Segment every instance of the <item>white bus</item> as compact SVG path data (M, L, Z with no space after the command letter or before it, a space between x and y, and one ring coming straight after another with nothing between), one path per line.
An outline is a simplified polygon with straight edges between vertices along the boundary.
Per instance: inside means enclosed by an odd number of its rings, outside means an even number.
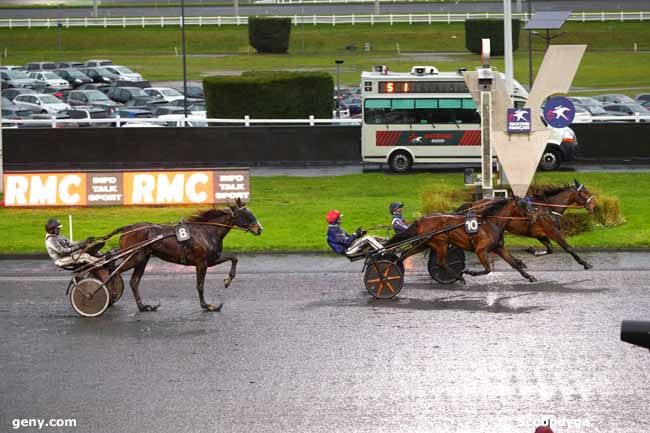
M415 163L440 163L462 165L475 165L481 163L480 117L475 104L465 84L461 69L455 72L439 72L434 66L414 66L410 73L391 73L383 66L376 66L373 72L363 72L361 78L362 100L362 159L365 164L387 164L393 172L408 172ZM576 143L573 131L556 129L539 164L542 169L557 169L562 161L574 159ZM516 107L524 106L528 96L525 89L515 80L513 95Z

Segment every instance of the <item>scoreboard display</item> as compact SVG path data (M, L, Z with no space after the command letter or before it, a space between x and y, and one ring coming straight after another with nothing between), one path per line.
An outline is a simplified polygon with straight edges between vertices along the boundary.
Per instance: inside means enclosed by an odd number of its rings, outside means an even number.
M469 92L464 81L378 81L378 93L393 94L418 93L467 93Z

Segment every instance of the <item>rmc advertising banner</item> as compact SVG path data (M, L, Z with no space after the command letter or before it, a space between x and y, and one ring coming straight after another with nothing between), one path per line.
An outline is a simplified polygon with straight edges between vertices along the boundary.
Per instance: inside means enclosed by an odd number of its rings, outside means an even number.
M8 207L69 206L142 205L211 204L231 202L238 198L247 203L250 198L249 169L210 169L205 170L136 171L116 172L59 172L55 173L33 172L23 172L7 173L3 176L4 188L4 205Z

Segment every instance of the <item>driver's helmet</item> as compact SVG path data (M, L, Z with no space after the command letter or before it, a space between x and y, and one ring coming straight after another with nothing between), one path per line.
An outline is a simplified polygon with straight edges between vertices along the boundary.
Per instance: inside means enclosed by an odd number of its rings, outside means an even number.
M54 233L54 230L58 228L60 229L62 226L58 219L50 218L47 222L45 226L45 229L47 233Z
M326 213L326 219L329 224L333 224L337 223L339 219L342 215L338 210L331 210Z
M400 202L394 202L389 205L389 211L391 215L397 215L401 214L401 211L404 206L404 204Z

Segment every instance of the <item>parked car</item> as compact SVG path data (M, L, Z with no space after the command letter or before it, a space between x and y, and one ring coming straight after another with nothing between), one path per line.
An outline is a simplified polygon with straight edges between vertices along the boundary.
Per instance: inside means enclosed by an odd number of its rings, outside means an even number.
M634 100L630 97L626 95L620 94L606 94L604 95L599 95L592 97L594 99L602 104L619 103L634 103Z
M354 116L362 113L361 103L361 99L360 96L352 95L342 100L344 101L342 102L348 107L350 114L350 116Z
M120 80L131 81L143 81L143 77L139 74L126 67L117 65L113 65L109 66L105 66L102 68L118 76Z
M339 118L349 118L350 116L350 111L347 106L343 101L336 97L334 97L334 108L332 118L336 119Z
M168 103L179 100L184 100L185 98L183 94L177 90L172 88L166 87L151 87L149 88L145 88L144 90L147 94L155 99Z
M31 88L35 87L37 83L35 79L29 77L24 71L18 70L4 70L0 72L0 77L5 84L6 82L6 88L19 87L24 87Z
M88 60L85 62L85 66L88 67L99 67L103 66L112 65L112 61L107 59L91 59L93 60Z
M187 97L190 98L205 99L203 87L201 86L187 86Z
M635 99L635 103L636 102L642 105L647 102L650 102L650 93L644 93L636 95Z
M51 71L44 71L42 72L33 72L29 73L29 77L36 80L38 86L41 87L64 88L68 88L70 86L68 82L55 73Z
M164 104L156 107L152 110L154 115L154 116L158 117L164 115L174 114L178 114L183 115L184 113L184 108L174 105Z
M24 66L12 65L2 65L4 66L0 66L0 70L20 70L24 71Z
M107 94L108 90L110 89L110 85L103 83L87 83L80 86L75 90L96 90L100 91L105 94Z
M632 102L633 103L629 103L607 104L602 107L608 112L617 114L622 113L628 116L635 116L638 112L641 122L650 122L650 110L644 107L639 104Z
M55 70L54 72L63 79L67 81L72 88L77 88L81 85L94 82L93 80L81 72L80 70L72 68L67 69L63 69Z
M23 107L31 110L35 113L39 113L46 114L46 113L53 114L61 111L70 109L71 107L54 96L47 94L24 94L18 95L14 98L14 103Z
M58 62L56 63L57 69L63 69L74 68L76 69L85 67L84 63L76 61L64 61L62 62Z
M642 103L640 104L645 108L650 109L650 101L647 101Z
M83 122L83 120L96 119L107 119L111 118L110 114L108 110L97 107L84 107L80 108L73 108L67 111L67 112L71 119L77 119L79 127L111 127L111 122L93 123Z
M112 107L118 106L118 103L109 99L107 95L98 90L72 90L67 96L66 102L73 107L87 106L98 107L110 111Z
M63 102L66 102L67 98L67 96L71 90L72 89L67 89L47 88L42 88L44 89L40 89L38 93L47 94L53 95L54 96Z
M38 93L35 90L27 88L9 88L11 89L2 90L2 97L4 97L11 101L13 101L16 96L22 94L34 94Z
M112 83L111 86L116 87L137 87L143 89L149 88L152 87L150 82L146 80L136 81L131 81L119 79L118 79Z
M18 120L23 120L32 118L33 112L26 108L16 104L14 104L10 101L6 100L6 98L3 98L1 111L3 119ZM12 125L16 125L17 128L24 125L20 123L12 123L4 126Z
M102 68L83 68L79 70L92 79L94 83L99 83L110 84L118 80L119 78L118 76Z
M117 102L125 104L131 102L131 106L135 101L138 97L138 103L145 104L156 101L150 96L142 89L137 87L112 87L109 91L108 95L110 99Z
M208 125L205 120L205 116L188 116L186 121L184 114L167 114L158 116L158 120L163 120L166 122L162 125L169 127L183 127L184 125L188 127L207 127Z
M33 62L25 65L25 69L27 72L42 71L53 70L57 69L57 67L55 63L51 62Z
M577 105L575 105L575 115L574 119L572 123L592 123L593 119L591 113L587 110L581 106Z
M56 120L66 120L71 119L66 109L57 113L45 114L37 113L32 116L31 120L41 120L43 121L35 124L31 122L24 126L31 128L52 128L52 117L55 117ZM73 122L66 122L64 123L56 123L56 128L76 128L80 126L77 123Z
M205 111L205 103L204 99L195 98L191 98L187 98L188 109L193 106L197 105L201 105L203 106L202 110ZM169 103L169 105L174 105L180 107L184 107L184 99L179 99Z
M135 108L124 107L117 110L112 113L109 117L115 118L120 117L120 119L132 119L136 118L140 119L149 118L154 118L153 114L150 110ZM111 125L113 126L117 126L116 122ZM121 124L120 126L126 126Z

